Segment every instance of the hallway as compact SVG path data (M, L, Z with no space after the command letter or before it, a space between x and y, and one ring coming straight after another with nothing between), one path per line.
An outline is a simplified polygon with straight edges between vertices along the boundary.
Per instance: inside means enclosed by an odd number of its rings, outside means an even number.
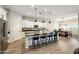
M33 50L26 52L26 54L73 54L74 50L74 49L79 47L79 40L73 37L74 38L67 38L61 37L59 38L60 40L58 42L51 45L51 44L47 46L44 46L44 47Z

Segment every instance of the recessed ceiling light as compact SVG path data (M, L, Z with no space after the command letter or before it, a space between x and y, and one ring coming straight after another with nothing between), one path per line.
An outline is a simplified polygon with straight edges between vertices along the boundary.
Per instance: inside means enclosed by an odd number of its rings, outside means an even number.
M31 5L31 7L34 7L34 5Z
M49 13L50 14L51 14L50 10Z
M36 16L39 17L39 14Z
M26 13L29 15L31 15L31 13Z
M56 11L53 11L53 14L56 14Z
M44 9L44 12L48 11L46 10L48 9Z
M46 16L45 17L46 19Z

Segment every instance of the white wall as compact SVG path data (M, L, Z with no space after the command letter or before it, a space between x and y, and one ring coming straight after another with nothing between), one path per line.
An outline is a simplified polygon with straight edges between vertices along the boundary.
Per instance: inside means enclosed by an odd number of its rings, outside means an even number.
M33 27L33 22L32 21L28 21L26 18L26 20L22 20L22 27Z
M22 16L19 14L15 12L10 10L7 15L8 23L8 31L10 31L10 34L8 35L9 37L9 42L13 42L14 41L22 38Z
M59 28L59 26L58 21L55 21L54 23L53 30L56 30L54 29L58 30Z
M1 6L0 7L0 17L1 19L3 14L3 20L6 20L6 15L7 11Z
M73 35L79 36L77 35L79 34L78 27L78 13L74 14L76 15L72 15L69 17L62 19L63 21L60 27L61 28L62 28L66 31L71 31Z

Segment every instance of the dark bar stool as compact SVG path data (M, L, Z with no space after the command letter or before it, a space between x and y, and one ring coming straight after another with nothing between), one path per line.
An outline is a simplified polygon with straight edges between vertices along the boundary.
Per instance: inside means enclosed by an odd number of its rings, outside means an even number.
M44 44L48 43L47 42L47 40L46 35L42 34L40 37L41 45L44 46Z
M39 38L39 36L34 36L32 39L32 44L33 48L40 47Z
M48 43L49 41L49 45L51 42L52 36L53 35L49 34L47 36L49 39Z
M51 43L55 42L54 41L54 33L53 32L49 33L51 34Z
M46 45L48 41L47 40L47 33L43 33L45 39L45 43Z
M54 41L55 43L58 39L57 36L57 32L54 32Z

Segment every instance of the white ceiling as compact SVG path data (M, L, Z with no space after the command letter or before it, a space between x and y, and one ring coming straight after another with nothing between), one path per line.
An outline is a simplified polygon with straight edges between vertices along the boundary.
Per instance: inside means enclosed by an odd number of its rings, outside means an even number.
M26 15L31 16L35 16L39 14L41 12L43 12L43 14L40 14L39 17L43 18L44 16L44 19L46 15L46 18L51 19L49 18L54 18L61 17L68 14L78 11L79 7L79 5L34 5L34 7L31 7L31 5L5 5L2 7L7 8L13 10L25 16L28 16ZM47 10L44 14L43 10L46 9ZM37 8L37 11L35 11L35 8ZM51 12L51 13L50 14L50 12Z

